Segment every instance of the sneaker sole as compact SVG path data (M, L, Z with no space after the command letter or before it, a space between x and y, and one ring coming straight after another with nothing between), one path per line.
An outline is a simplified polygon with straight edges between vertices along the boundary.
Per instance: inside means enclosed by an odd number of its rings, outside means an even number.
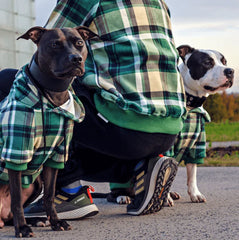
M177 163L173 158L163 157L156 163L152 172L150 179L149 187L147 195L142 206L137 210L127 211L128 214L133 215L144 215L157 212L160 211L166 198L173 181L176 175L177 171L178 164Z
M99 211L96 205L94 204L92 204L90 205L76 209L75 209L71 211L62 212L58 212L57 214L60 219L69 220L81 219L86 217L90 217L95 215L98 214ZM43 217L46 217L46 213L44 212L45 213L33 214L25 214L25 218Z

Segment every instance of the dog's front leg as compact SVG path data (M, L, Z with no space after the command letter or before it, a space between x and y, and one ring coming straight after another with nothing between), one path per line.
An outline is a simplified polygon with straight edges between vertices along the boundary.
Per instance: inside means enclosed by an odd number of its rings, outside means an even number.
M44 198L43 196L47 216L50 222L52 230L58 231L71 230L71 226L65 221L58 218L54 203L55 191L56 179L58 171L57 169L49 168L51 167L44 166L43 172L44 192Z
M13 218L15 229L15 236L18 237L33 237L34 235L31 228L26 224L26 221L24 215L22 200L22 192L21 175L21 171L16 171L8 169L9 179L9 180L11 199L11 210L13 214Z
M205 197L199 190L197 186L197 164L187 163L189 164L186 164L187 173L187 177L188 193L191 199L191 201L197 203L206 202L206 198Z

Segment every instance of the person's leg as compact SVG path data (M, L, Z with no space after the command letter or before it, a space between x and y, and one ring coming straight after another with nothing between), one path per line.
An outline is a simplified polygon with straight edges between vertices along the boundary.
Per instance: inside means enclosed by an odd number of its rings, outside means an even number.
M75 139L72 144L72 154L69 159L64 170L60 171L57 180L58 184L58 188L64 187L64 185L82 179L90 181L119 182L124 183L130 179L134 178L134 186L139 186L140 189L135 188L135 198L132 203L133 204L128 205L128 213L134 215L146 214L159 211L162 207L177 171L177 164L173 159L165 157L161 158L157 157L159 151L157 150L152 154L145 155L141 159L120 159L85 148ZM166 151L173 143L174 137L170 136L171 141L161 141L167 136L158 134L157 142L162 144L162 151ZM142 166L138 166L138 161L142 162ZM148 211L144 211L147 207ZM105 151L108 150L106 146ZM160 140L160 136L163 138ZM160 145L159 147L156 149L160 149Z
M107 182L116 182L123 183L128 181L132 176L135 165L142 159L147 159L158 156L158 154L167 150L173 144L175 137L174 135L162 134L151 134L124 129L118 127L110 123L106 123L95 114L89 111L89 107L87 102L83 101L86 111L86 119L80 124L75 125L73 138L71 144L69 158L64 169L59 172L57 180L57 188L65 187L64 186L80 179L90 181Z
M111 157L107 155L82 147L82 145L77 144L66 164L64 169L60 170L57 179L57 189L64 187L69 184L78 180L82 180L96 182L106 182L113 181L114 178L116 182L125 182L129 180L130 176L132 176L134 168L138 161L138 160L127 161Z
M73 182L69 184L68 184L61 188L62 192L63 190L64 192L72 195L77 193L82 187L80 180Z
M144 214L157 211L161 209L177 170L177 164L172 158L158 158L159 153L164 152L170 148L175 139L175 135L163 134L158 133L154 134L145 133L121 128L103 120L97 116L97 112L92 101L86 91L82 91L81 99L86 109L86 117L83 123L75 125L74 134L71 146L72 153L64 170L59 174L58 183L58 187L62 186L66 183L80 179L92 181L107 181L124 183L137 175L139 170L143 175L144 183L141 190L136 192L136 201L129 205L127 213L135 215ZM141 167L134 169L137 164L141 159L143 163ZM148 204L154 206L150 210L144 211ZM154 196L154 191L159 191L160 196ZM142 205L134 204L141 201Z
M104 181L124 183L128 181L132 176L133 170L136 164L142 159L147 159L158 156L158 154L167 151L174 142L175 135L156 133L146 133L122 128L108 122L106 122L98 116L98 113L94 105L93 96L91 92L75 81L73 86L76 93L83 103L86 111L86 115L84 121L79 124L75 124L73 137L70 148L70 154L65 168L59 172L57 182L57 188L63 187L65 184L69 184L80 179L84 180L106 182Z

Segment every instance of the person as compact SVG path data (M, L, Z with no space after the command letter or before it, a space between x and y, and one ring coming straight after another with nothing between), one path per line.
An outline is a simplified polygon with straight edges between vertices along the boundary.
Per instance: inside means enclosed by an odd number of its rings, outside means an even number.
M73 89L85 107L85 118L81 124L75 124L70 149L70 154L64 170L59 171L56 187L56 208L60 217L59 211L65 214L64 218L69 219L92 215L90 210L84 215L81 210L82 205L74 205L84 187L80 185L80 180L100 182L107 182L124 183L130 181L134 183L135 195L133 201L127 207L127 213L133 215L147 214L159 211L162 206L177 171L177 163L171 158L158 156L173 145L176 136L182 128L186 112L184 90L182 80L177 69L178 55L172 35L169 9L163 0L155 1L131 0L127 1L95 0L60 0L57 4L47 23L46 28L63 27L71 27L82 25L88 27L100 37L87 42L88 52L88 57L85 63L86 72L84 76L76 79L72 85ZM42 210L42 199L32 204L24 213L28 216L41 216Z

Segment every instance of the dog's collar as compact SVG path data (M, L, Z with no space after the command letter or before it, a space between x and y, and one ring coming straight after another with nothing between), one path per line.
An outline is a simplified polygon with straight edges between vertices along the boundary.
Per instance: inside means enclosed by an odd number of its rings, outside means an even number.
M202 105L206 99L206 97L202 96L204 97L197 97L190 94L186 92L186 103L187 107L194 108L196 108L202 106Z
M75 78L65 79L63 80L61 79L49 77L48 75L41 71L39 67L36 63L33 55L33 57L29 65L29 71L32 76L36 82L40 85L42 89L45 89L51 91L58 92L62 92L66 91L73 80Z

